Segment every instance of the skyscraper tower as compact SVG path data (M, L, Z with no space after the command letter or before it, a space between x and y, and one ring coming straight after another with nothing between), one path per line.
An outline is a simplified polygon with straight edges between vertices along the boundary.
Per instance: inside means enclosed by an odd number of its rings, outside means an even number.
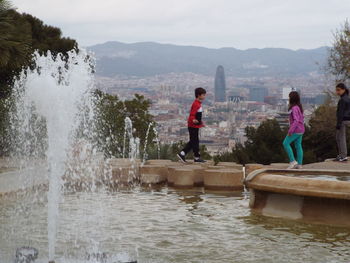
M224 70L223 66L219 65L217 68L216 72L215 81L215 102L225 102L226 100L226 83Z

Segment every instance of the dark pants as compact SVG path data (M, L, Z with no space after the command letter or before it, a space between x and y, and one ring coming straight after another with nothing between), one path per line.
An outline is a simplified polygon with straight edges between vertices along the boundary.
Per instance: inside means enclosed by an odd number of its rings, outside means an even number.
M199 128L196 128L188 127L189 132L189 136L190 140L182 151L184 151L186 155L189 151L191 151L192 150L194 154L195 157L200 157L199 148Z
M337 129L336 134L336 138L339 154L339 156L343 158L347 157L347 151L346 132L346 128L349 127L350 127L350 121L342 121L340 129Z

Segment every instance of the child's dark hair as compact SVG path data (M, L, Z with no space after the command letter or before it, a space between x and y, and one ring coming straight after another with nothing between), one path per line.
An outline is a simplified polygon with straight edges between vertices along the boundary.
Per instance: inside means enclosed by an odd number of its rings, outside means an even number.
M344 83L338 83L336 86L336 88L339 88L345 90L345 92L348 96L349 94L349 90Z
M204 88L200 87L199 87L195 89L195 96L197 99L200 95L205 94L206 94L206 90Z
M287 110L291 110L293 106L297 106L299 107L301 112L303 112L303 108L301 102L299 93L297 91L293 91L289 93L289 109Z

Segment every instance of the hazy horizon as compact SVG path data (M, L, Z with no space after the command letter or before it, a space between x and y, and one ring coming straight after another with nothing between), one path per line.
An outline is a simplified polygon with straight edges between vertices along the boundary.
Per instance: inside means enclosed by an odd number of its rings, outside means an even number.
M330 46L333 39L333 32L343 24L350 14L350 4L348 0L336 0L332 1L316 0L282 0L238 0L234 1L226 0L188 0L184 1L158 0L131 0L127 1L117 0L102 0L98 2L91 0L60 0L30 0L12 0L14 6L21 12L29 13L41 19L46 23L61 28L64 35L76 39L81 46L89 46L115 40L125 43L144 42L169 43L177 45L196 46L211 48L233 47L239 49L264 48L312 49L324 46Z
M103 42L94 44L93 45L85 46L81 45L83 48L95 46L99 45L103 45L107 43L111 43L115 42L116 43L120 43L129 45L145 43L149 43L165 45L171 45L185 47L194 47L210 49L222 49L231 48L244 51L252 49L267 49L271 48L276 49L286 49L295 51L302 50L312 50L322 48L328 48L331 46L320 46L312 48L295 48L297 49L282 47L263 47L259 48L255 47L247 48L239 48L232 46L212 47L201 46L199 45L184 44L178 43L180 44L171 43L163 42L165 43L154 41L146 41L130 42L115 40L108 40Z

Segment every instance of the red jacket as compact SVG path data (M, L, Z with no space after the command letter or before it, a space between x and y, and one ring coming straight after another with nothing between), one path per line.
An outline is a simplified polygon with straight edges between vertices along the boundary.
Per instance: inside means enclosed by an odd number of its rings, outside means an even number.
M190 114L188 118L188 127L196 128L200 128L204 127L204 125L202 121L202 104L199 100L195 99L191 107ZM196 119L200 122L197 124L196 124L192 121L195 119Z

